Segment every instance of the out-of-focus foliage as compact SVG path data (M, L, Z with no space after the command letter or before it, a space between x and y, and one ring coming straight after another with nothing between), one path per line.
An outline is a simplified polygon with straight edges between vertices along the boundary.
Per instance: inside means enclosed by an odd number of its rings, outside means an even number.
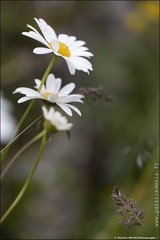
M68 120L74 123L70 142L65 134L61 133L54 136L47 144L44 153L29 189L21 202L15 209L2 226L3 239L112 239L116 236L146 236L144 229L140 226L125 228L117 222L117 214L111 195L114 186L118 186L127 196L134 200L134 204L145 211L143 223L150 236L158 238L158 230L155 226L154 178L155 172L154 165L158 160L158 120L159 112L158 108L159 70L159 2L155 1L1 1L1 33L2 37L1 52L2 63L1 68L1 87L6 95L12 102L15 108L15 116L18 122L29 103L17 104L18 96L11 93L18 87L24 86L33 88L35 78L41 78L51 59L51 55L37 56L31 52L37 46L37 42L21 35L21 32L27 30L26 24L36 25L33 18L42 18L59 33L77 36L77 39L86 41L87 48L95 55L91 60L94 70L88 75L78 70L73 77L69 73L66 64L62 59L58 59L51 72L57 77L61 77L64 84L74 81L77 88L85 87L102 88L104 96L94 101L92 97L86 96L84 105L79 106L83 117L75 115ZM2 183L2 212L4 212L16 196L23 184L31 168L39 147L36 143L19 159L5 177ZM22 146L30 139L38 133L41 124L40 122L24 133L12 146L8 159ZM32 111L22 129L38 117L41 113L41 102L37 100ZM107 95L111 96L112 101L107 101L103 98Z

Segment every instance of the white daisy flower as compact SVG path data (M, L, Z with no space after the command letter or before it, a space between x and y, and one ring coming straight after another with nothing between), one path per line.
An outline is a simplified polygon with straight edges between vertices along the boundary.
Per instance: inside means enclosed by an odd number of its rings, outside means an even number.
M67 63L69 70L72 75L75 74L75 70L81 70L88 73L89 75L89 70L93 71L92 66L92 65L87 59L83 58L85 57L89 58L94 55L86 50L89 48L82 46L86 43L84 41L76 40L76 37L72 36L69 36L65 34L59 34L57 38L57 36L53 28L46 23L43 19L40 19L34 18L38 25L43 35L40 34L35 28L28 24L26 25L33 31L26 32L22 32L22 34L38 41L45 45L47 47L37 47L32 51L36 54L44 54L53 53L58 56L63 57Z
M60 89L62 81L61 78L55 78L54 74L49 74L46 80L46 85L47 86L43 85L40 92L37 91L30 88L22 87L17 88L13 93L13 94L17 93L21 93L26 95L26 96L19 99L17 103L21 103L32 99L40 99L44 100L48 103L56 104L57 105L62 109L70 116L72 116L72 112L71 109L75 111L81 116L81 113L78 108L68 103L74 102L78 102L83 103L81 99L85 96L78 94L70 94L73 90L75 88L75 84L74 83L70 83L66 85L62 88ZM38 89L41 83L42 82L38 79L34 79L36 84L35 88Z
M47 108L44 106L43 105L42 109L44 117L46 121L45 121L44 125L47 130L47 131L51 132L58 131L66 131L70 130L73 125L72 123L68 123L68 121L66 117L62 116L61 112L55 111L54 107L51 107L48 112Z

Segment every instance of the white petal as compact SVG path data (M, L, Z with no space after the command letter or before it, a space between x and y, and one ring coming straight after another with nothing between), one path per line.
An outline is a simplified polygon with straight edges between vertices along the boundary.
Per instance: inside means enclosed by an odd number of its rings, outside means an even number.
M57 40L53 40L51 41L52 43L52 47L54 51L58 51L59 47L59 42Z
M68 84L61 89L58 93L59 96L65 96L71 93L75 87L75 84L74 83L70 83Z
M33 53L38 54L47 54L53 52L53 50L51 49L40 47L38 47L34 49L33 52Z
M87 51L89 49L86 47L82 47L84 46L73 49L69 49L72 51L70 52L83 51Z
M57 36L53 28L49 25L42 19L40 18L39 20L35 18L35 20L37 23L40 29L47 41L47 42L51 42L52 39L57 39Z
M30 97L26 96L21 98L18 100L18 103L20 103L30 100L35 99L35 97Z
M57 40L57 36L54 30L51 26L48 25L48 30L51 37L53 39Z
M85 42L83 41L78 41L80 40L76 41L70 45L70 48L71 50L81 46L85 44Z
M42 106L42 110L43 112L44 118L47 118L48 112L46 107L44 106Z
M66 104L66 105L75 111L81 116L81 111L80 113L79 109L72 105L68 104Z
M47 30L47 24L43 19L39 19L39 20L35 18L34 18L38 25L42 33L47 41L48 41L47 37L48 39Z
M32 31L28 32L22 32L22 35L28 36L29 37L40 42L45 45L49 48L48 42L38 33L36 33Z
M92 64L86 59L82 57L73 57L73 61L81 62L82 63L86 65L87 65L87 66L89 70L94 70L92 68Z
M41 82L39 79L36 79L34 80L36 84L35 88L38 89L39 89ZM46 92L45 86L43 85L40 92L42 93Z
M77 57L71 56L73 57L67 58L69 59L65 58L66 61L71 63L75 68L75 69L80 70L81 70L88 73L89 75L89 71L87 70L93 70L92 67L91 63L89 61L82 57Z
M53 50L54 54L57 56L63 57L63 55L58 53L58 52Z
M66 106L66 104L57 103L57 105L61 108L70 116L72 116L72 112L69 107Z
M32 89L23 87L19 87L21 88L17 88L15 91L15 92L12 93L18 93L25 94L27 96L31 96L40 97L41 99L41 94L38 92Z
M53 107L51 107L48 112L48 119L51 120L52 120L53 116L55 113L55 111Z
M66 42L68 39L68 35L64 34L59 34L58 39L58 41L65 43L66 43Z
M66 42L67 46L71 45L76 39L76 37L74 36L68 36L68 38Z
M78 57L70 56L72 57L64 57L64 59L75 67L75 69L80 70L81 70L81 63L82 62L78 61L77 60Z
M46 91L49 92L55 92L55 78L54 74L49 74L46 81Z
M28 24L27 23L27 27L28 27L34 31L35 33L39 34L39 32L32 26Z
M78 47L72 50L73 51L78 51L76 50L84 51L88 50L88 48L83 46L79 47Z
M43 34L48 43L52 42L52 36L51 36L49 31L48 28L48 26L46 31L43 31Z
M36 84L35 88L37 88L38 89L40 85L41 81L42 80L36 79L34 80Z
M91 57L94 55L91 53L86 51L82 51L78 49L74 49L76 50L71 50L71 56L78 56L87 57Z
M67 58L63 58L65 59L69 69L70 74L73 75L75 74L75 69L76 69L72 62L67 60L69 59Z
M56 84L55 89L55 93L58 93L61 86L62 80L61 78L56 78Z
M59 97L58 102L62 102L66 103L73 102L79 102L83 103L82 99L81 101L82 95L80 95L80 96L75 94L71 94L71 95L64 97Z

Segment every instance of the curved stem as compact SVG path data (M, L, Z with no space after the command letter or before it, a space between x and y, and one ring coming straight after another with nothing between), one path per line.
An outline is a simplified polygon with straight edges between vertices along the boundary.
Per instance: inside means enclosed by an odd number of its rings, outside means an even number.
M18 195L14 201L5 213L0 220L1 225L2 223L9 215L16 206L23 196L27 189L29 185L29 183L30 183L35 171L41 157L46 141L47 132L45 131L44 130L44 135L43 135L41 143L39 152L34 165L24 185Z
M13 139L17 133L18 130L21 126L29 113L32 108L35 101L35 99L33 99L29 105L25 112L21 118L15 130L11 139ZM47 76L51 70L51 69L53 66L57 58L57 57L55 54L51 61L46 70L42 78L41 83L39 87L38 92L40 91L47 77ZM2 161L6 156L8 152L10 147L10 143L9 143L7 148L6 146L6 149L3 155L0 160Z
M8 164L3 171L1 175L0 181L1 180L2 180L10 168L18 157L31 145L42 137L44 133L44 131L43 131L40 133L35 137L25 144L12 158L9 162Z

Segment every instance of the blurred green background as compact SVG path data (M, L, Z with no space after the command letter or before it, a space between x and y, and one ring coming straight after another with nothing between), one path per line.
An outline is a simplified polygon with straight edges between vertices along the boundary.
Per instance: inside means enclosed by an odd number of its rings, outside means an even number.
M42 18L55 29L57 35L61 33L76 36L78 40L85 40L87 48L95 55L90 61L93 65L93 71L89 75L77 70L74 76L70 76L66 63L62 58L58 60L51 71L57 77L61 77L64 85L70 82L76 82L76 90L81 87L102 87L103 96L95 101L90 96L86 96L83 105L76 105L82 112L81 118L74 112L73 117L67 117L74 125L71 131L71 140L69 141L65 133L59 133L50 138L46 146L41 160L29 189L20 203L2 225L2 239L112 239L116 236L140 236L145 237L146 233L142 226L126 228L116 222L120 218L111 197L112 190L116 185L127 196L133 199L136 206L145 210L144 225L150 236L158 238L158 227L155 227L155 208L154 179L155 173L154 164L158 163L159 105L158 97L159 80L159 1L1 1L1 88L6 98L10 100L14 107L13 113L18 121L30 102L19 104L17 102L21 95L11 95L16 88L21 86L34 88L34 78L41 79L52 57L51 54L37 56L31 51L42 44L22 35L21 32L28 31L26 24L32 25L39 31L33 17ZM23 185L33 164L39 148L39 142L28 149L14 165L2 182L2 207L1 214L5 211L15 198ZM11 157L28 141L40 131L40 121L24 133L12 146L4 165L8 162ZM31 112L21 130L41 115L41 101L37 100ZM111 96L112 101L104 100L107 95Z

